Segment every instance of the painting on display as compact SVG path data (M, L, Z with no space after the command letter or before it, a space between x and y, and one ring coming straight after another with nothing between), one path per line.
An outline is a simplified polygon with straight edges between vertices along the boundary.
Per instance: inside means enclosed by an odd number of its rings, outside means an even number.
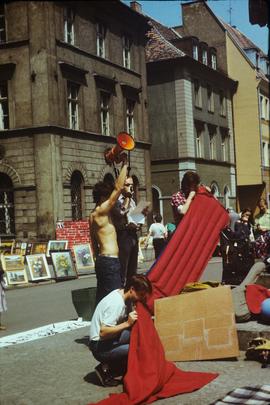
M11 255L13 253L13 249L15 241L16 240L4 240L6 241L0 240L0 254L7 254Z
M94 262L90 244L89 243L85 243L83 244L78 244L73 246L73 250L75 259L76 267L79 274L89 273L90 270L94 268Z
M20 255L3 255L2 253L1 258L1 260L3 268L6 271L11 270L15 270L24 269L24 256Z
M10 270L6 271L6 272L7 283L10 285L21 284L25 284L28 282L27 275L25 269L19 269L17 270Z
M77 275L70 250L66 250L64 251L52 251L50 252L54 269L56 280L66 279L77 278Z
M31 254L46 254L47 250L47 242L42 242L42 241L40 242L34 242L32 243L32 247Z
M50 255L50 251L57 251L66 250L68 247L68 240L50 240L48 243L46 256L49 257Z
M35 254L31 255L27 255L26 258L30 273L32 281L43 280L51 278L51 277L48 265L45 254Z

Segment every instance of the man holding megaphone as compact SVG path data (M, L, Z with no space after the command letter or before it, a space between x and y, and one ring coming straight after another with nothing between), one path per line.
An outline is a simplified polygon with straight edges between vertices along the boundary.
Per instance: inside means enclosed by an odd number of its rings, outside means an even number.
M118 199L123 189L127 175L127 156L125 153L121 153L118 158L122 160L122 167L119 175L116 180L113 188L105 182L99 182L94 186L93 193L93 197L96 207L90 215L90 232L96 259L95 264L95 269L97 280L96 304L109 293L114 290L122 287L120 268L119 253L116 230L111 220L111 211Z

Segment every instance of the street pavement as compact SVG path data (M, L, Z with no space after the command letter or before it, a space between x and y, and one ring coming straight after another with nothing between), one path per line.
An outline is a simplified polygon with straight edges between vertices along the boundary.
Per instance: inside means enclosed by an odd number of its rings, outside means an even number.
M6 347L0 349L0 405L16 405L85 405L96 402L107 397L111 393L122 392L122 385L115 388L105 388L100 386L93 371L97 363L88 348L89 326L29 342ZM81 277L77 280L55 283L40 284L29 288L18 288L7 292L8 310L6 318L8 328L6 332L1 332L0 337L55 322L64 321L77 318L76 312L71 301L71 290L95 286L95 275ZM245 360L243 351L238 359L231 359L210 361L176 362L177 367L187 371L215 372L219 373L219 377L205 387L195 392L157 401L156 404L187 405L197 404L202 405L207 405L223 396L229 391L235 388L248 385L269 384L270 380L270 368L262 369L259 363ZM151 263L147 262L139 267L142 272L150 267Z

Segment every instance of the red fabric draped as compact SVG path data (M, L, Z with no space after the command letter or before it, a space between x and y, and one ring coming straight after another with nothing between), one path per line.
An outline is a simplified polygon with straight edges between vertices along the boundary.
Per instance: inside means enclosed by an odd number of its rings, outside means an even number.
M246 286L246 301L250 312L254 314L260 314L261 310L261 305L264 300L268 298L270 298L270 290L264 287L265 286L251 284Z
M99 402L100 405L123 405L148 404L153 402L158 399L165 398L183 393L191 392L202 387L210 382L219 375L215 373L186 372L179 369L171 362L166 361L163 347L148 311L142 304L137 304L138 320L132 328L128 364L128 371L124 378L124 393L118 394L113 394L108 398Z
M187 213L182 220L169 243L157 261L153 266L147 275L153 285L154 291L148 302L149 307L153 313L153 304L155 299L179 294L180 292L187 283L198 281L210 258L218 242L220 232L229 223L229 217L227 212L224 208L215 198L212 194L207 191L204 187L200 187Z

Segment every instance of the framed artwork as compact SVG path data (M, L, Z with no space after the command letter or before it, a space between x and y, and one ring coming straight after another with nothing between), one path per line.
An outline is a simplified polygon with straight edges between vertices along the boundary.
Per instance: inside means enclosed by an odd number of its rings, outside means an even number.
M48 265L45 254L36 254L32 255L27 255L26 258L30 273L32 281L48 279L51 278L51 277Z
M7 240L3 241L4 240L0 241L0 254L5 254L3 255L9 254L10 256L13 252L13 248L15 243L15 240Z
M46 255L49 257L50 255L50 251L55 251L66 250L68 247L68 240L50 240L48 243L47 247L47 251Z
M22 255L3 255L2 253L1 258L1 260L3 268L5 271L12 270L17 270L24 269L24 256Z
M76 272L71 253L71 250L65 250L63 251L52 251L50 252L54 269L56 280L64 279L77 278L77 272Z
M7 281L9 285L18 284L25 284L28 282L27 275L25 269L19 269L17 270L10 270L6 271L6 275Z
M77 270L79 274L83 274L85 272L90 272L88 271L94 268L94 262L92 253L91 248L89 243L85 243L83 244L78 244L73 245L73 249L75 260Z
M17 255L21 254L21 247L22 243L23 242L16 240L14 244L13 251L11 252L15 255Z
M31 254L46 254L47 250L47 242L34 242L33 241L32 246Z

